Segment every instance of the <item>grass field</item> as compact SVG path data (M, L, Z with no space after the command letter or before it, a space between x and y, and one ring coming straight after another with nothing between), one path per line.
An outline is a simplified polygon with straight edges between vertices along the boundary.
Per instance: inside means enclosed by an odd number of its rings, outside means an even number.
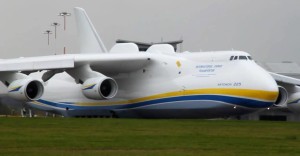
M65 155L128 155L132 156L139 155L230 155L294 155L300 155L300 123L290 122L273 122L251 121L233 121L211 120L153 120L131 119L85 119L63 118L0 118L0 156L13 155L50 156Z

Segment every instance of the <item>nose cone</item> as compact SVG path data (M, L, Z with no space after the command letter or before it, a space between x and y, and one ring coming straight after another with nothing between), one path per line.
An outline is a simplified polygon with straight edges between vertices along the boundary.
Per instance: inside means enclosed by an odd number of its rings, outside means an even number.
M255 86L260 90L274 92L278 93L277 94L278 97L279 89L278 91L278 86L275 80L274 79L267 71L263 70L264 71L257 72L255 79L256 80L255 82Z
M279 92L277 84L275 80L268 74L267 73L265 78L261 78L259 84L258 89L261 90L260 96L260 100L264 101L268 103L269 104L265 106L268 107L272 106L276 102L279 95Z
M270 92L270 94L266 94L266 99L268 99L274 103L274 101L275 103L279 94L279 91L278 86L274 78L265 70L259 66L257 64L257 80L258 88L261 90L268 92Z
M245 83L244 87L251 90L251 91L248 96L249 98L253 100L254 101L250 103L252 104L247 106L251 107L258 108L264 108L272 106L276 101L279 94L279 92L278 87L276 82L270 74L259 66L257 64L253 63L252 65L246 66L248 67L243 73L241 77L244 81Z

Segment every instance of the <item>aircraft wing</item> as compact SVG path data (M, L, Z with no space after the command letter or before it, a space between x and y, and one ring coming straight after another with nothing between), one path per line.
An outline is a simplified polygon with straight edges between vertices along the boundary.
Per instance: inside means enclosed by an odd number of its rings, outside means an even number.
M278 82L292 85L300 85L300 79L298 79L291 77L275 73L270 72L271 76Z
M112 74L122 73L126 73L138 70L144 67L150 62L150 58L147 53L130 53L132 54L127 53L121 54L123 53L104 53L100 54L84 54L75 56L75 67L78 67L87 64L89 64L91 68L92 69L101 73L109 75Z
M8 72L27 71L47 70L49 69L56 69L73 68L74 66L74 61L73 57L69 56L59 55L53 55L55 56L50 56L32 57L24 58L24 57L12 59L4 59L0 60L0 72Z
M32 72L40 70L70 69L82 66L83 65L89 65L93 70L101 73L108 74L125 73L137 70L143 67L148 64L149 60L148 55L144 53L124 54L104 53L99 54L76 54L58 55L48 56L34 57L11 59L6 59L0 60L0 72L17 72L19 71Z

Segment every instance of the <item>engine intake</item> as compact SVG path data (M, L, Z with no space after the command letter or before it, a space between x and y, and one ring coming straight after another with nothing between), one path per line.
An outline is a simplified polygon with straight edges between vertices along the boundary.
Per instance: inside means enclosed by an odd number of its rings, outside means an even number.
M278 95L277 99L274 104L276 106L282 106L286 105L288 98L288 93L286 89L284 87L278 86L279 91L279 95Z
M85 81L82 86L82 90L84 95L88 98L98 100L104 99L108 99L112 98L117 94L118 88L117 84L114 79L113 79L109 77L97 77L95 78L91 78Z
M12 82L8 87L8 95L15 99L21 100L24 101L30 101L37 100L42 96L44 92L44 88L43 84L39 80L27 79L20 79Z

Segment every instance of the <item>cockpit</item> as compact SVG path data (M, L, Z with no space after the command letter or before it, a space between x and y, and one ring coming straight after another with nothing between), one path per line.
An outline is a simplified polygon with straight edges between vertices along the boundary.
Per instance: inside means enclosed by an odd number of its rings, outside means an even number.
M253 60L251 56L239 55L241 56L231 56L229 60L231 61L236 60Z

